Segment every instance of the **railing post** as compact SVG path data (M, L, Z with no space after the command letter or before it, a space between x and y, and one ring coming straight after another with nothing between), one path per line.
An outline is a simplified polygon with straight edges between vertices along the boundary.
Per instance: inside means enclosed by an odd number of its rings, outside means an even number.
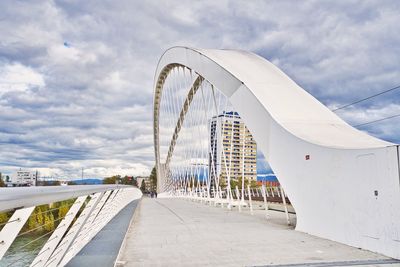
M251 215L253 215L253 208L251 194L250 190L250 186L249 185L247 186L248 192L248 196L249 200L250 210Z
M48 260L45 267L54 267L58 266L71 244L75 239L78 234L93 211L96 207L101 198L104 194L104 192L94 194L78 218L69 230L66 235Z
M226 188L226 192L227 206L228 210L231 210L231 202L232 196L230 187L227 186Z
M99 202L98 207L93 213L94 213L98 210L97 214L92 218L87 220L84 227L76 238L74 242L70 247L64 258L62 264L64 260L69 258L71 259L89 242L96 233L97 225L100 223L107 223L107 214L109 213L111 204L113 200L116 201L115 197L120 190L114 190L110 196L110 191L106 192L101 201Z
M92 224L98 216L104 205L111 193L111 191L106 191L101 197L99 201L97 202L95 207L91 212L91 213L87 219L83 224L78 233L75 237L73 241L70 245L64 256L61 261L60 264L62 266L66 265L72 258L75 254L76 252L76 248L80 246L78 245L85 240L90 233L92 229Z
M264 202L265 209L266 213L266 218L268 218L268 212L269 208L268 206L267 197L266 192L267 194L266 188L264 184L262 184L262 194Z
M291 225L290 218L289 216L288 209L285 197L283 190L283 189L280 185L280 188L282 199L284 205L287 222L287 225Z
M56 229L52 234L40 251L36 257L32 262L30 266L40 267L44 266L51 255L56 248L59 243L75 217L86 200L87 196L86 195L77 198L74 203L68 211L63 220L59 224Z
M238 186L236 186L236 190L235 188L236 192L238 205L239 212L241 212L241 206L242 204L240 200L240 196Z
M16 210L11 217L7 223L3 228L0 233L0 261L9 248L28 219L35 208L34 206L30 207Z

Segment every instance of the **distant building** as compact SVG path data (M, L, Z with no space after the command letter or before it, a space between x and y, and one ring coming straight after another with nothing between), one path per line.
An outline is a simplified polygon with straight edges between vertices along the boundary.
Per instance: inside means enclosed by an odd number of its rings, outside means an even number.
M238 181L239 177L243 177L249 181L257 181L257 145L252 136L237 112L231 112L224 112L223 114L213 117L210 123L209 129L210 133L209 148L209 175L211 179L211 187L214 187L218 176L220 181L226 185L228 184L228 175L231 181Z
M23 170L20 169L11 175L11 179L10 184L13 186L35 186L37 182L38 177L38 173L37 171L33 171Z

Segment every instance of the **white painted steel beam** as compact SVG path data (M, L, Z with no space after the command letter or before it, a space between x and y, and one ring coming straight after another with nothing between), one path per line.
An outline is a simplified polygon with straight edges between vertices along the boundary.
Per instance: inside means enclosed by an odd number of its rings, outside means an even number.
M59 244L56 249L48 260L45 265L47 267L57 267L72 243L75 239L84 225L86 221L95 209L101 198L104 194L104 192L100 192L93 195L78 218L74 223L65 236Z
M78 212L86 200L87 196L81 196L76 199L74 203L70 208L64 218L59 224L56 229L47 241L31 264L30 267L43 267L62 239L66 231L67 231Z
M4 255L12 244L15 239L22 228L28 219L35 208L36 207L29 207L22 209L16 210L8 221L8 222L3 228L0 233L0 261Z
M86 221L85 227L79 230L83 232L76 236L75 240L66 253L59 265L64 266L74 257L78 254L85 245L90 242L101 229L110 222L112 218L116 215L127 205L134 200L141 198L142 194L140 190L136 188L124 188L119 190L115 190L111 193L112 192L106 192L98 204L99 209L93 210L91 218ZM105 196L108 194L108 197Z
M113 202L113 198L118 191L114 190L113 192L107 191L103 196L101 200L98 204L96 210L93 211L91 215L86 222L84 227L83 227L73 243L71 245L62 262L62 265L64 265L68 262L88 243L94 236L98 231L98 227L97 227L99 223L107 223L107 219L104 215L109 212L108 206L113 205L109 203Z
M66 265L76 254L78 249L81 248L81 244L84 244L88 234L89 234L93 225L92 225L95 220L103 207L103 206L110 195L112 191L104 192L99 201L97 201L94 208L90 211L90 215L85 219L82 225L79 229L77 234L75 236L73 242L69 246L64 255L60 263L60 267Z

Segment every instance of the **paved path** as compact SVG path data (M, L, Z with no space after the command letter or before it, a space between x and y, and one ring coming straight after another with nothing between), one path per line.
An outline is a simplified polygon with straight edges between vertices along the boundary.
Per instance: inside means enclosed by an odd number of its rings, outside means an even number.
M67 265L67 267L80 267L84 266L99 267L112 267L118 255L122 243L129 226L131 219L140 200L134 200L123 209L90 241Z
M271 211L269 221L265 220L263 211L256 211L253 217L247 212L230 211L221 208L179 199L155 199L143 198L136 211L116 265L125 267L136 266L260 266L282 264L289 266L309 266L307 263L314 263L310 266L349 266L360 265L394 267L400 264L388 264L393 261L381 255L358 249L296 231L285 225L285 218L283 213Z

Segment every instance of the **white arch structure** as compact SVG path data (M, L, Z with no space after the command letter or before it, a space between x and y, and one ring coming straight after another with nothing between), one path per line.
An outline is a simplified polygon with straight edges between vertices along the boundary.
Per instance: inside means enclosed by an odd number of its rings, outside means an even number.
M170 141L168 161L173 154L175 145L179 138L180 126L190 105L190 95L196 94L195 86L204 79L226 96L243 119L257 142L258 148L263 152L295 208L297 216L296 230L377 252L400 259L400 187L399 146L370 136L350 126L304 90L274 65L263 58L250 52L231 50L211 50L175 47L166 51L160 59L155 76L154 121L154 140L159 193L166 190L166 174L169 170L165 159L160 158L160 108L165 81L172 69L182 67L194 72L197 78L193 85L187 87L187 96L174 131Z

